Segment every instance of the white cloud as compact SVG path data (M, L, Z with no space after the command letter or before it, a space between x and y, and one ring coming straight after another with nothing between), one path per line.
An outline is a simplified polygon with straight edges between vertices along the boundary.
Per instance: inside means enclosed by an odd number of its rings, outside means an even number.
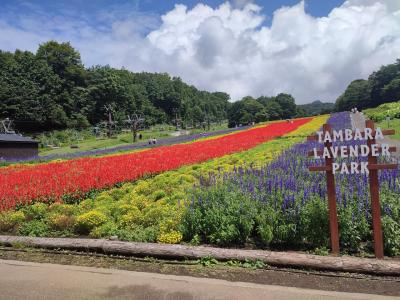
M315 18L305 13L303 1L291 7L284 7L274 12L271 27L263 26L264 16L261 12L261 8L250 1L239 1L227 2L214 9L201 3L189 10L185 5L179 5L161 17L161 22L152 16L135 14L122 17L111 12L107 13L107 22L100 27L84 19L48 18L28 16L20 16L20 22L15 24L0 14L0 49L12 50L16 48L35 50L38 44L49 39L68 40L81 51L84 62L88 65L97 64L109 64L116 67L125 67L134 71L152 71L167 72L203 89L227 91L235 100L246 95L271 95L285 91L294 95L299 104L317 99L334 101L352 79L366 77L381 65L391 63L400 57L400 6L398 0L348 0L340 7L333 9L327 17Z

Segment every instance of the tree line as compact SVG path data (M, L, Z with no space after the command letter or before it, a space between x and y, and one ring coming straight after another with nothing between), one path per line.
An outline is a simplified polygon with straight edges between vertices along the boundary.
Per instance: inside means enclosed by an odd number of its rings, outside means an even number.
M395 63L383 66L379 70L372 73L367 80L359 79L352 81L348 86L343 94L338 97L335 104L335 111L345 111L356 107L360 110L367 108L374 108L384 103L400 101L400 58Z
M68 43L59 43L55 41L49 41L39 46L36 53L17 50L13 53L0 50L0 118L8 117L14 120L19 131L37 131L68 128L84 128L106 120L106 106L112 106L114 120L124 122L128 115L135 113L144 115L146 125L170 122L179 117L184 126L191 126L204 122L218 122L226 119L230 96L222 92L212 92L202 91L185 83L178 77L171 77L165 73L134 73L124 69L116 69L109 66L94 66L86 69L81 60L80 53Z
M178 77L172 77L166 73L134 73L123 68L119 69L99 65L87 68L82 63L80 53L72 47L70 43L59 43L55 41L50 41L40 45L36 53L17 50L13 52L0 51L0 118L8 117L14 120L19 131L37 131L68 128L75 128L79 129L94 125L106 120L106 107L112 107L114 120L123 123L129 115L136 113L145 116L145 125L172 123L178 117L182 126L193 126L213 122L219 122L228 119L229 127L264 121L307 116L346 110L356 107L360 109L374 107L386 102L400 101L400 58L393 64L383 66L377 71L372 73L367 80L360 79L352 81L343 94L337 99L334 108L331 103L324 103L317 101L307 105L296 105L292 95L283 92L275 96L263 96L256 98L247 96L233 103L229 102L230 97L227 93L202 91L191 85L186 84Z

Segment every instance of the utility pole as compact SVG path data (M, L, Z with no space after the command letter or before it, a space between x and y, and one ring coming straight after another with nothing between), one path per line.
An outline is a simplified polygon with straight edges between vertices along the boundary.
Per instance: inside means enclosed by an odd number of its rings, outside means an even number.
M104 108L105 110L108 115L108 137L111 138L112 134L112 123L113 125L112 117L113 109L111 105L112 104L107 104L109 105L105 105Z
M134 113L132 116L129 115L127 120L125 121L130 125L133 136L133 142L136 142L137 137L137 133L139 129L140 124L142 124L143 123L145 119L139 114Z

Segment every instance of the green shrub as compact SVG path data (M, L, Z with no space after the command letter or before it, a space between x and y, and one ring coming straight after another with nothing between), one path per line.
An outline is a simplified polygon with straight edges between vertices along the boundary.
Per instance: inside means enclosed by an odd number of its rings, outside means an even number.
M25 216L23 212L21 211L7 211L9 212L4 212L0 213L0 232L6 232L11 231L13 230L23 222L25 221Z
M154 201L157 201L165 197L166 197L166 195L165 191L161 190L156 190L158 191L153 192L151 196L152 199L154 199Z
M103 192L100 194L94 199L95 205L98 205L99 203L106 204L113 203L114 201L113 197L107 192Z
M44 203L37 202L37 203L30 205L24 206L21 210L25 215L27 220L35 220L33 219L39 220L45 217L46 214L48 209L48 206Z
M47 219L47 223L50 228L54 230L62 231L66 230L70 230L72 229L74 225L75 219L74 217L70 215L66 215L58 213L54 213L54 214L49 215Z
M202 238L204 242L223 246L235 244L244 244L250 236L255 224L255 217L257 214L257 203L245 196L238 190L229 190L224 186L220 186L207 189L202 189L195 192L196 201L188 208L183 216L182 225L182 231L186 240L189 241L193 239L196 234Z
M118 201L119 200L124 196L127 194L127 190L126 189L122 189L116 188L115 189L111 189L109 192L110 195L113 199Z
M168 219L173 217L176 213L176 211L168 205L165 204L160 202L156 202L149 205L144 209L142 210L143 216L142 222L143 226L159 226L162 220Z
M78 206L70 204L58 203L53 203L48 207L48 211L51 213L61 214L66 215L72 215L76 212L78 211Z
M143 222L143 215L141 211L136 207L135 206L131 206L127 213L121 216L120 221L120 226L123 228L134 228L136 227Z
M88 234L92 229L101 225L107 222L108 220L107 216L101 212L94 210L88 212L78 216L75 220L75 227L77 231L78 232L84 234Z
M381 122L379 121L385 120L386 117L395 118L400 118L400 101L396 101L398 102L385 103L375 108L371 109L367 109L363 111L369 118L376 122Z
M142 210L150 204L152 202L149 199L144 196L132 195L132 197L130 201L131 204L137 207L141 210Z
M23 223L21 225L18 230L18 234L20 235L27 236L33 236L40 237L49 236L49 228L46 223L42 220L31 220L31 221Z
M113 236L118 236L119 238L119 231L118 227L115 223L111 222L106 222L100 226L95 228L90 232L90 236L96 238L108 237Z
M134 229L120 229L117 234L119 238L119 239L128 241L139 242L156 242L156 240L158 233L158 229L154 226L147 227L143 227L139 225Z
M263 244L267 245L270 244L273 239L274 235L273 234L273 228L271 225L265 224L263 225L258 225L257 227L257 231Z
M79 207L84 210L88 210L96 208L95 207L95 201L92 199L89 198L84 200L79 203Z
M148 181L146 180L139 180L133 190L134 191L139 195L144 195L146 196L152 193L151 187Z
M388 216L384 216L382 219L382 225L384 241L384 249L386 254L390 256L395 256L400 255L400 224Z
M123 202L119 203L116 203L116 204L112 212L113 217L117 219L120 219L122 215L124 215L128 213L132 208L133 205L132 204L128 204Z
M358 252L361 248L361 242L368 239L367 238L370 232L370 228L364 216L356 216L354 213L355 210L350 207L345 208L341 207L338 210L338 218L340 237L340 243L343 248L348 249L353 252Z
M314 198L303 206L300 212L300 220L301 236L314 247L327 247L329 244L329 225L328 210L326 201L322 200L318 198Z

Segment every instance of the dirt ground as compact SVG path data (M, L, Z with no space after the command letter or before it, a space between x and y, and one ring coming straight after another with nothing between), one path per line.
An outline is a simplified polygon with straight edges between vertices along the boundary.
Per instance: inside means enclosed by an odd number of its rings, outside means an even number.
M236 281L314 289L332 291L366 293L383 295L400 296L400 277L376 276L361 274L355 274L279 268L268 266L261 269L249 269L241 267L232 267L220 263L209 266L204 266L192 261L171 261L148 258L139 258L107 255L92 253L33 249L29 248L19 249L8 247L0 247L0 259L48 263L106 268L165 274L222 279L234 282Z

